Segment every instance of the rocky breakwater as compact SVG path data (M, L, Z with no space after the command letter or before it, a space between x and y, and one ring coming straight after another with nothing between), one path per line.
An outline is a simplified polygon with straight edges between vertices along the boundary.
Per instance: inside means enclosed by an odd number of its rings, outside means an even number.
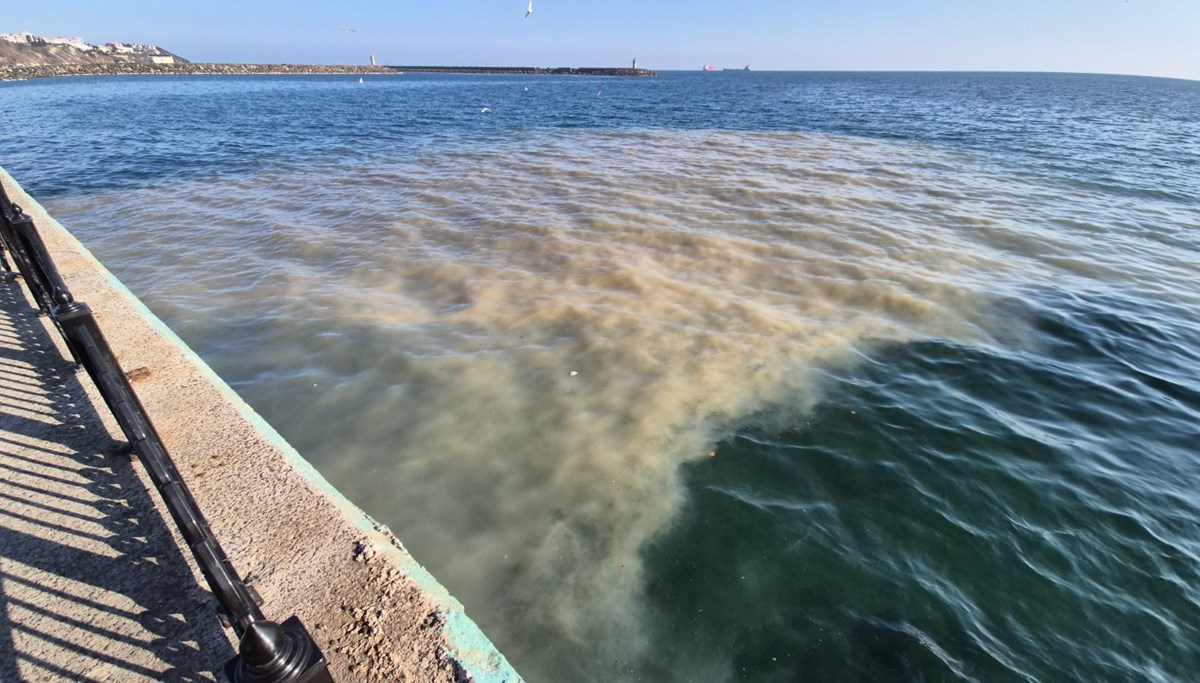
M183 63L165 64L142 63L110 63L98 64L23 65L0 67L0 79L11 80L65 76L148 75L241 75L264 74L397 74L405 72L492 74L506 75L572 75L595 76L657 76L655 72L645 69L589 67L468 67L446 66L393 66L270 64Z
M647 69L611 67L509 67L463 66L396 66L390 67L401 71L435 73L457 73L511 75L570 75L593 76L655 77L656 72Z

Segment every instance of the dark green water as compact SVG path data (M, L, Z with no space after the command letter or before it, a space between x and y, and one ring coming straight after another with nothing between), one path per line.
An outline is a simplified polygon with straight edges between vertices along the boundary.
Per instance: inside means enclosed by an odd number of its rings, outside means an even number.
M367 82L329 77L72 79L0 85L0 161L350 499L393 528L530 681L1191 681L1200 667L1200 381L1200 83L1159 79L1045 74L670 74L651 80L410 76Z
M1194 558L1198 513L1194 484L1196 429L1191 417L1200 405L1200 393L1186 387L1187 367L1166 363L1155 349L1170 348L1199 361L1178 330L1120 310L1120 301L1031 293L1052 311L1035 318L1036 353L971 348L936 340L880 349L853 369L826 376L824 401L803 423L781 432L745 429L719 445L716 458L686 468L689 503L673 527L648 550L654 572L647 587L674 636L661 643L671 661L698 662L696 681L732 667L740 680L921 681L962 680L1187 680L1195 673L1194 610L1200 570ZM757 624L754 628L735 627L730 616ZM1179 606L1167 614L1153 605Z

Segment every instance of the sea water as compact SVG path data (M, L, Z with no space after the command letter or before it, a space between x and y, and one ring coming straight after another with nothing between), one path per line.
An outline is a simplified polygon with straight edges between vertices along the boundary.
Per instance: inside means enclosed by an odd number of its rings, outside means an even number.
M442 75L355 77L173 77L69 78L0 85L0 161L340 490L399 535L530 681L1188 681L1200 663L1200 82L1058 74L723 73L624 79Z

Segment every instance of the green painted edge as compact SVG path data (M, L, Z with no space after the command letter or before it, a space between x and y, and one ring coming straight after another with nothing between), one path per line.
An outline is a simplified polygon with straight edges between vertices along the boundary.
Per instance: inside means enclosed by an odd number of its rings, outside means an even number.
M84 258L90 261L114 290L124 297L160 334L180 348L208 380L248 421L253 427L279 449L294 467L340 511L342 515L371 540L373 547L412 579L425 594L441 605L444 619L442 630L449 647L446 655L458 662L477 683L523 683L522 679L476 624L466 614L461 603L404 549L396 547L390 540L394 535L346 497L321 474L262 417L222 379L170 328L160 319L35 199L26 192L4 168L0 166L0 180L7 188L11 200L27 210L33 206L48 219L50 226L68 239Z

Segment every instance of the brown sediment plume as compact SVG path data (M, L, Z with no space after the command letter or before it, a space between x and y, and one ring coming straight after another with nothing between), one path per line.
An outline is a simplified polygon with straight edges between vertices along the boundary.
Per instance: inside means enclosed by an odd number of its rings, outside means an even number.
M980 278L1012 266L975 246L955 214L980 208L974 220L986 223L987 181L968 178L954 202L927 193L947 153L915 146L788 133L575 131L424 154L348 169L296 168L222 185L188 184L145 192L153 201L125 201L123 241L153 240L160 225L172 226L162 259L179 257L183 274L157 301L185 327L236 328L241 347L217 365L349 496L389 524L456 594L531 679L567 680L574 666L605 667L647 655L641 552L669 523L684 499L676 474L686 461L705 461L715 442L742 424L789 426L819 399L821 368L855 361L864 347L930 337L972 341L994 333ZM235 307L211 296L229 286L241 293ZM221 273L212 264L229 262L239 270Z

